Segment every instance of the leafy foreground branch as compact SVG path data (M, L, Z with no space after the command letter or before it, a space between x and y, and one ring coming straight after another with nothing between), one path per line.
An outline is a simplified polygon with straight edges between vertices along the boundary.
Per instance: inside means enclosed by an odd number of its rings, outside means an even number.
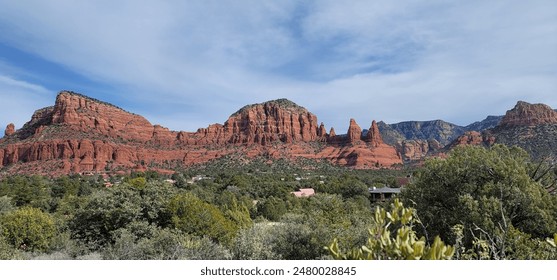
M444 260L451 259L455 252L455 247L446 244L437 236L431 245L427 244L425 237L418 238L414 229L414 225L420 225L420 221L416 217L414 208L405 208L400 200L396 199L391 205L392 210L388 211L383 208L377 207L375 211L374 222L373 226L369 231L369 237L366 244L360 248L354 248L347 250L340 248L336 238L330 246L326 248L335 259L344 260Z
M491 257L497 255L497 249L492 240L476 238L471 248L464 247L461 241L463 226L459 225L455 227L455 234L460 236L454 246L446 245L439 236L435 237L432 243L428 244L425 237L418 238L414 226L423 226L417 217L415 209L404 207L403 203L396 198L391 205L392 210L388 211L383 208L377 207L373 218L374 224L369 230L369 236L366 245L349 249L342 249L337 238L326 248L334 259L341 260L439 260L462 259L500 259ZM511 259L554 259L557 255L557 233L551 238L547 238L545 242L532 238L528 235L513 229L507 238L507 242L512 245L514 254L510 254Z

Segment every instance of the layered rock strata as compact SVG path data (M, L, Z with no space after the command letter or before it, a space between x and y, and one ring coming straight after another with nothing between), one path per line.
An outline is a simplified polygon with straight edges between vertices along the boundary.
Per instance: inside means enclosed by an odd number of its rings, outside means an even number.
M123 110L113 105L72 92L64 91L58 94L54 106L38 110L33 115L30 121L17 131L10 124L5 131L5 137L0 140L0 167L11 173L25 172L29 173L64 174L75 172L114 172L130 170L159 169L173 169L209 161L233 153L242 153L252 157L265 155L274 158L299 158L324 159L337 164L361 168L389 167L402 162L394 147L384 144L378 131L377 124L373 122L367 135L362 135L361 128L351 119L349 134L336 136L333 127L328 135L324 124L317 125L317 117L305 109L286 99L282 99L246 106L230 116L224 124L214 124L193 132L176 132L159 125L153 125L143 117Z

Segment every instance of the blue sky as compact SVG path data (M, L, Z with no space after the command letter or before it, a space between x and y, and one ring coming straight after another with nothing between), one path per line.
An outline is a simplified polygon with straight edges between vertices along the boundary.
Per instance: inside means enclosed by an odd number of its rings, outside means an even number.
M316 114L319 121L341 133L347 129L351 117L366 129L373 119L393 123L408 120L443 119L463 126L491 115L503 114L519 100L557 106L557 1L552 1L308 1L86 1L55 0L47 1L0 1L0 126L13 122L18 129L29 119L34 110L53 104L58 91L68 89L111 103L174 130L194 131L213 123L223 123L231 114L244 105L280 98L288 98Z

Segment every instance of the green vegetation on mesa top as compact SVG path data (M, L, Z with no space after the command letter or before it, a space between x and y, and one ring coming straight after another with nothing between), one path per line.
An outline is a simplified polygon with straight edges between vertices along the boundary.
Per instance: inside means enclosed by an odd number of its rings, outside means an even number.
M265 102L261 103L247 105L243 107L231 115L231 116L235 116L240 114L254 107L267 104L274 105L278 106L280 108L285 109L289 111L296 112L307 112L307 109L285 98L280 98L282 99L278 99Z
M352 170L314 161L312 170L285 161L269 162L262 158L252 163L230 165L235 159L222 160L178 172L169 178L153 172L135 173L106 180L99 176L84 177L75 175L51 179L39 176L12 176L0 180L0 259L313 259L556 259L557 199L547 191L557 185L556 167L547 162L532 162L523 150L497 145L489 149L474 147L458 148L444 160L435 158L416 170ZM398 200L375 201L368 191L370 187L396 184L396 178L413 174L411 184L404 189ZM317 195L298 199L290 192L312 187Z

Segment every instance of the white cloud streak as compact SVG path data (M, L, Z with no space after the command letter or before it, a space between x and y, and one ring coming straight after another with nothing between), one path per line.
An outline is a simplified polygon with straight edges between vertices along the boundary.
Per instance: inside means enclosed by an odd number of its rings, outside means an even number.
M51 105L54 95L46 89L39 85L32 84L3 75L0 72L0 98L1 102L0 117L0 133L3 138L4 128L10 123L14 123L17 128L21 128L25 122L29 121L34 111L41 108Z

